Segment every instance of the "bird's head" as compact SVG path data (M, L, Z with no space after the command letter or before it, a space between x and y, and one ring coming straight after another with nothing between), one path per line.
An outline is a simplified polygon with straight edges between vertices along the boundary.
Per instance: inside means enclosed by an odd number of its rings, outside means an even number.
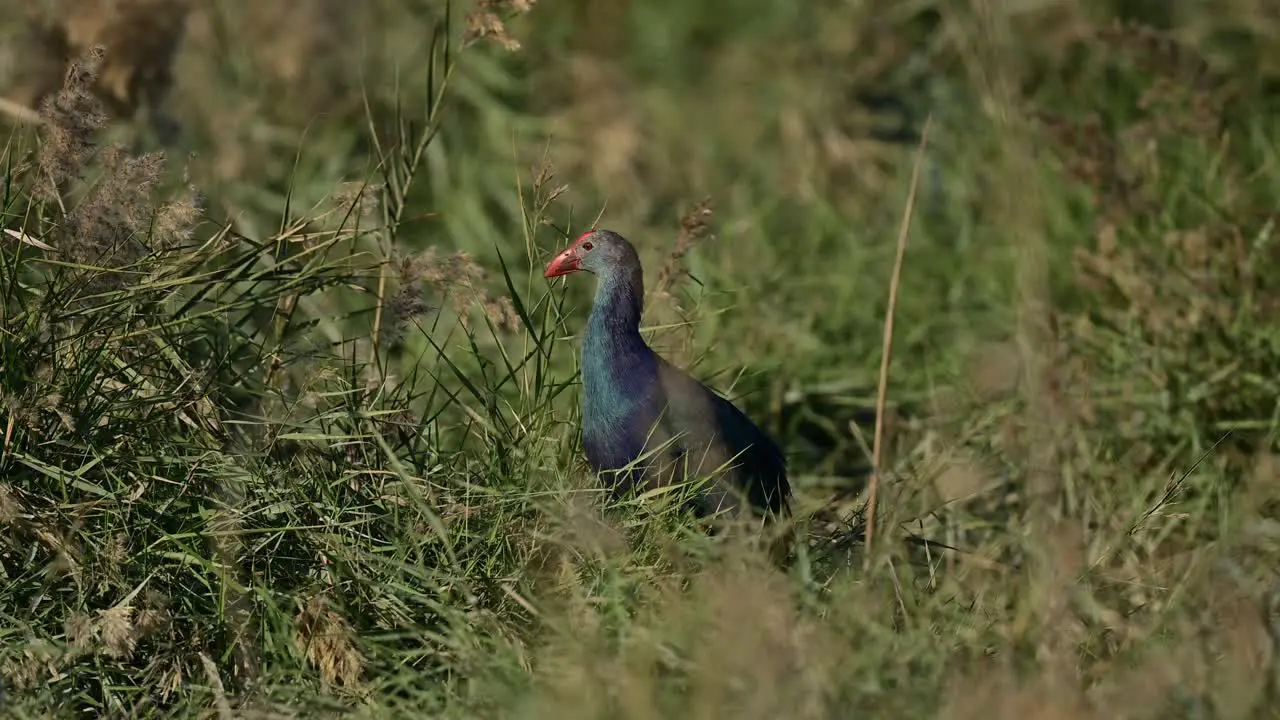
M544 273L545 278L559 277L583 270L599 275L617 270L628 269L639 264L639 259L633 246L622 236L612 231L600 229L585 233L549 263Z

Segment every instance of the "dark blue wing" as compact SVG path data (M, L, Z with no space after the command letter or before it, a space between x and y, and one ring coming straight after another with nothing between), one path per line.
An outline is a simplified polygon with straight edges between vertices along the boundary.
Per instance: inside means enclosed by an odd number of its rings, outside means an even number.
M660 374L669 404L669 428L685 439L684 446L692 454L709 445L715 446L725 461L733 466L733 482L745 493L752 506L777 513L787 508L790 490L785 457L774 441L732 403L681 370L663 361Z

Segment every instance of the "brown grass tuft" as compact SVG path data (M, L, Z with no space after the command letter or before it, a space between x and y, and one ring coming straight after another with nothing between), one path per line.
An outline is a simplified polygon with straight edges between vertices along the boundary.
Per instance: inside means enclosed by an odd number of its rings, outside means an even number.
M474 42L483 39L488 39L500 45L508 51L520 50L521 45L508 31L503 16L511 17L525 14L531 10L536 0L478 0L477 9L466 15L467 28L463 38L468 42Z
M85 291L109 289L124 284L126 276L120 271L148 254L190 241L203 212L203 194L189 183L181 193L165 198L157 192L167 178L167 162L163 151L135 155L118 146L102 144L98 136L107 119L92 88L102 68L104 53L99 47L71 64L62 89L44 104L37 174L34 185L35 198L48 207L58 224L45 230L56 234L57 240L50 240L53 251L79 265L87 280Z
M63 624L63 638L65 642L65 651L58 663L72 663L84 655L99 653L115 661L128 661L133 659L140 644L152 638L167 637L172 627L172 618L165 600L156 593L145 593L143 606L139 608L128 602L114 605L91 614L82 612L69 616Z
M357 219L373 217L381 206L381 186L364 181L348 181L339 185L328 199L343 215L349 214Z
M296 645L311 665L319 671L321 679L326 685L350 688L358 685L365 665L365 660L355 644L355 634L349 623L339 613L332 609L323 595L317 595L304 602L295 618Z
M130 657L134 651L137 638L133 621L133 608L129 605L117 605L99 612L97 621L103 649L108 656L119 659Z
M491 293L485 289L486 272L464 251L443 254L435 246L414 255L393 255L392 268L400 287L385 302L380 341L394 346L403 339L413 321L433 308L433 301L441 297L448 297L453 311L465 327L469 325L474 311L478 310L498 328L511 329L518 327L520 322L509 297Z
M707 198L690 207L683 215L680 222L680 231L659 272L653 288L654 296L668 296L673 285L677 280L688 275L681 262L698 241L710 236L711 230L707 220L713 215L711 199Z
M663 259L655 280L646 287L646 309L648 324L662 326L662 330L654 335L654 339L673 360L686 367L697 359L694 350L695 323L698 309L687 307L679 290L692 277L682 262L696 244L710 238L712 231L708 221L713 214L711 199L706 198L687 209L681 217L679 231L672 246L663 254Z
M152 194L161 179L165 166L164 153L157 152L135 157L128 156L120 148L108 148L99 154L103 168L103 175L90 194L75 207L68 217L78 244L65 250L87 264L98 265L109 264L116 260L130 261L145 251L142 242L148 232L155 208L152 202Z
M185 244L191 240L203 216L205 199L203 193L193 185L188 185L185 192L178 197L161 204L154 216L151 231L156 244L161 247L175 247Z
M67 180L81 176L96 150L94 135L107 121L99 102L92 91L105 54L101 48L96 48L70 64L59 90L42 107L41 112L46 124L43 130L43 143L39 157L41 172L36 188L39 195L49 202L59 201Z

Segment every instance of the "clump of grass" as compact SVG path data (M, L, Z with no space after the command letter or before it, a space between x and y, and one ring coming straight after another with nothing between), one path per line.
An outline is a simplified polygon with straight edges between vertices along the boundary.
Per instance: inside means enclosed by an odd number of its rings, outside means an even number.
M405 92L401 104L369 102L357 134L370 150L367 181L342 162L280 186L272 226L220 212L236 203L200 202L198 174L105 141L92 58L81 62L35 135L17 135L6 149L0 263L0 634L0 678L14 716L77 712L136 716L757 717L1253 717L1277 703L1276 487L1268 192L1271 125L1205 81L1202 64L1150 29L1081 34L1077 15L1070 33L1083 50L1028 82L1007 64L1038 55L993 6L902 30L971 52L966 90L1005 116L998 123L958 101L938 123L947 212L916 224L903 273L889 401L901 415L885 447L875 563L860 569L861 532L819 527L860 519L829 506L855 492L860 377L874 374L895 212L877 212L884 196L855 197L894 180L892 151L878 147L876 171L841 193L858 164L851 131L814 111L842 103L818 71L868 31L838 8L774 10L749 33L657 1L630 5L657 27L595 74L606 79L569 114L596 121L580 142L637 197L620 198L602 224L661 235L683 200L716 193L714 243L706 204L692 206L654 286L673 293L702 282L697 319L721 365L771 367L771 401L783 404L779 435L793 454L801 533L794 565L783 571L734 539L707 539L673 513L603 505L578 456L568 297L545 289L535 260L559 245L562 205L591 196L591 174L574 172L572 190L543 161L513 195L526 212L505 243L488 175L458 161L460 147L486 163L511 107L444 109L467 75L437 34L419 64L427 92ZM706 66L757 80L690 100L647 80L670 72L627 60L672 56L655 38L725 32ZM1035 513L1028 495L1036 475L1052 479ZM765 59L741 55L764 35L777 43ZM336 157L358 145L317 143Z
M1074 260L1080 290L1090 298L1089 313L1066 319L1062 325L1076 348L1124 345L1131 351L1097 369L1108 378L1090 401L1090 415L1133 439L1135 432L1153 446L1165 446L1175 435L1196 437L1191 454L1227 437L1229 452L1215 454L1220 461L1246 462L1266 443L1274 418L1265 408L1277 390L1267 379L1275 365L1273 334L1264 320L1277 310L1277 297L1262 279L1272 271L1272 210L1256 180L1268 161L1236 138L1253 130L1232 114L1232 88L1209 77L1206 64L1173 40L1143 28L1123 28L1106 33L1103 47L1113 50L1125 65L1152 76L1154 81L1125 107L1125 118L1093 116L1057 124L1054 131L1070 172L1086 189L1097 216L1093 242L1076 250ZM1159 419L1126 417L1109 411L1116 393L1167 397ZM1155 438L1157 429L1166 433L1164 441Z
M313 694L324 688L361 697L400 682L385 671L406 663L419 677L402 700L420 708L461 691L456 683L434 684L470 663L485 664L485 645L516 643L513 580L537 543L513 543L508 531L541 523L526 490L509 483L546 459L541 452L511 459L502 477L449 449L468 436L468 407L447 393L426 395L384 370L387 354L368 338L371 310L383 306L382 261L357 250L364 241L396 252L405 198L438 122L438 97L421 118L397 117L396 146L379 142L385 172L378 203L363 202L341 187L333 200L351 220L382 210L382 222L354 234L325 213L306 223L283 223L277 235L257 240L210 221L184 176L169 170L162 154L139 155L100 141L104 115L93 92L102 52L75 63L66 86L49 105L34 152L15 142L7 149L6 236L32 239L3 247L4 447L3 607L10 618L0 672L18 706L62 708L113 714L168 713L212 704L225 710ZM519 330L511 299L493 295L478 268L464 254L415 254L410 290L422 310L455 291L457 316L473 317L473 304L489 307L495 326ZM335 295L373 298L345 317L333 313ZM437 82L449 76L454 57L436 43ZM411 318L396 316L386 320L402 336ZM494 400L502 385L468 386Z

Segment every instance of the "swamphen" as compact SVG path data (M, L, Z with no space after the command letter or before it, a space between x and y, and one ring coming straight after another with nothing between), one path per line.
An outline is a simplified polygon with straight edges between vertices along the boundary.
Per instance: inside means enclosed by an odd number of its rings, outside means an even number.
M543 274L549 279L585 270L596 275L598 283L594 303L582 342L583 438L586 457L596 474L620 496L639 486L648 489L690 477L716 477L692 504L696 515L705 517L721 510L740 515L745 498L751 509L780 515L788 509L790 491L785 458L774 442L737 407L655 353L642 338L639 329L643 305L643 270L634 246L622 236L609 230L594 230L583 235L551 261Z

